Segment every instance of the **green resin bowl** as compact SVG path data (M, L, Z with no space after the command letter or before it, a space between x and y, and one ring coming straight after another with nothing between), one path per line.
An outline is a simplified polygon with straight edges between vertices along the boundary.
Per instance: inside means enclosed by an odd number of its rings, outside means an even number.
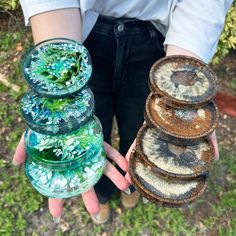
M25 166L26 170L26 174L29 180L35 189L39 192L45 196L53 198L67 198L75 196L85 192L96 184L102 175L105 164L105 153L103 148L100 148L97 152L93 154L90 158L82 163L75 160L73 163L58 163L53 166L57 169L51 169L45 165L40 165L33 161L31 157L27 156Z
M59 98L68 96L77 92L83 87L84 87L90 78L92 70L91 59L88 50L81 44L73 40L62 38L56 38L41 42L30 49L28 53L24 55L22 66L23 76L30 87L41 95L47 97L59 97Z
M105 154L103 146L103 138L101 125L97 118L94 117L77 130L67 135L60 135L54 136L41 134L28 129L25 134L25 142L27 157L25 168L26 168L26 174L32 184L39 192L48 197L65 198L77 195L85 191L90 187L94 186L101 176L105 165Z
M40 133L53 135L64 134L69 133L77 129L84 124L93 116L94 110L94 99L92 91L88 88L84 88L76 94L66 98L49 98L43 97L36 93L32 91L25 94L21 101L20 107L22 115L27 124L29 128L35 131Z

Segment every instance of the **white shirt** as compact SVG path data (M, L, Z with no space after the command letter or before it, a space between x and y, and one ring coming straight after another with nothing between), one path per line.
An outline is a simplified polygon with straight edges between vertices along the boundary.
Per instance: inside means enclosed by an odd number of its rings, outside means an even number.
M95 24L99 14L108 16L134 18L151 21L156 28L165 36L165 45L169 44L178 46L194 53L200 57L203 61L208 62L214 55L221 32L223 28L226 14L233 0L20 0L25 19L25 24L29 26L29 18L34 15L48 11L66 8L80 8L83 22L83 39L86 39Z

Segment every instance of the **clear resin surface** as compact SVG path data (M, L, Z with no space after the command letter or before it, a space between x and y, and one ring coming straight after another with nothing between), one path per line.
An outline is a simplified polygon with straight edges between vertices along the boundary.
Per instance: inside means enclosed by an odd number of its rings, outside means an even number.
M75 41L67 39L49 39L51 40L44 41L34 46L23 59L23 67L22 69L24 77L31 88L43 96L50 97L64 97L72 94L76 92L86 85L91 75L92 69L90 56L86 48L81 44Z
M89 88L84 88L74 95L64 98L50 99L52 98L43 97L36 93L32 91L25 94L21 101L21 112L26 122L29 127L37 132L51 135L68 133L78 128L89 120L93 116L94 108L94 98L92 92Z
M101 126L97 118L93 117L90 121L80 128L70 134L53 136L41 134L28 129L25 135L25 140L27 156L26 165L26 173L33 186L41 193L49 197L53 197L64 198L73 196L81 193L94 186L101 176L105 165L105 155L103 147L103 138Z

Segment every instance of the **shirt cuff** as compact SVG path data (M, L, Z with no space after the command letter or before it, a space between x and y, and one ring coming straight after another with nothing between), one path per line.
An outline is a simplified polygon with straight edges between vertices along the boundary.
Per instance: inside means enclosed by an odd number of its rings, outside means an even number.
M194 39L192 36L189 40L187 35L179 35L176 33L172 31L168 31L166 38L164 42L165 47L168 45L173 45L184 49L189 51L193 53L203 60L206 63L208 63L212 58L216 50L217 46L218 40L216 40L210 44L209 45L206 41L202 42L199 38Z
M29 18L35 15L46 12L60 9L73 8L78 8L80 7L79 0L67 0L69 1L61 0L52 0L48 1L34 0L35 1L29 0L20 0L21 6L23 11L25 23L26 26L29 26L30 24Z

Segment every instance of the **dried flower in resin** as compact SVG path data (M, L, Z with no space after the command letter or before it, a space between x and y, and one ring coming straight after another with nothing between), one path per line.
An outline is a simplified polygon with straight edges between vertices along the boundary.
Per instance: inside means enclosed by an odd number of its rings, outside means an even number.
M64 97L72 94L78 91L86 85L91 75L92 69L90 56L86 48L81 44L73 40L63 39L51 39L40 43L34 46L26 55L23 60L23 75L30 87L41 95L48 97Z
M84 192L96 184L103 172L105 165L105 154L103 146L103 141L102 128L100 123L96 117L94 117L84 125L69 134L59 135L54 136L42 134L36 132L28 129L25 135L25 142L27 157L25 168L26 168L26 173L31 183L39 192L48 197L65 198L74 196Z
M97 118L95 117L88 122L82 126L78 129L68 134L54 136L50 135L41 134L31 130L27 131L25 136L26 150L28 155L32 157L33 161L42 160L55 162L59 162L65 160L71 160L80 157L82 162L87 155L86 152L93 152L103 146L103 138L101 125Z
M39 133L55 135L56 134L63 134L68 133L78 128L88 121L93 115L94 111L94 98L92 92L89 88L84 88L76 94L65 98L51 98L43 97L36 93L32 91L25 94L21 101L21 112L28 126L32 129Z

